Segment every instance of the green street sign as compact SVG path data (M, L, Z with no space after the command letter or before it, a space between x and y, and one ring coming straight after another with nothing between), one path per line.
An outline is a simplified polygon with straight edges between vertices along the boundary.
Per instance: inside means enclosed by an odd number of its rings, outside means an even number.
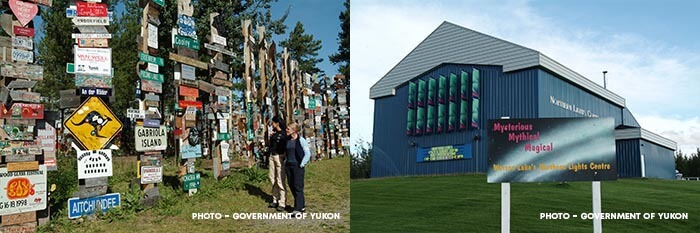
M196 189L200 187L200 177L201 177L200 173L190 173L192 174L187 174L183 176L183 185L184 191L187 191L191 189Z
M164 75L156 73L149 72L144 70L139 70L139 76L140 78L157 82L162 83L164 82Z
M155 64L159 66L164 66L164 59L162 58L157 57L141 52L139 52L139 60L143 62L146 62Z
M195 50L200 50L200 42L197 40L188 37L177 35L175 35L174 40L174 45L176 46L183 47Z
M165 3L164 0L153 0L153 2L161 6L162 7L164 7Z
M218 133L217 136L217 140L229 140L231 139L231 135L228 133Z

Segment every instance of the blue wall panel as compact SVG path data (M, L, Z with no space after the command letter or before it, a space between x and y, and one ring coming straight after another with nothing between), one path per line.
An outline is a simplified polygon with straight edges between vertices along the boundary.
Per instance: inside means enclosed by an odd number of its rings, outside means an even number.
M618 177L622 178L627 177L641 177L640 149L639 139L631 139L627 140L616 140L616 153L617 161Z
M673 151L661 146L657 145L645 140L641 140L641 155L644 155L645 161L645 173L646 177L651 178L675 179L675 160Z

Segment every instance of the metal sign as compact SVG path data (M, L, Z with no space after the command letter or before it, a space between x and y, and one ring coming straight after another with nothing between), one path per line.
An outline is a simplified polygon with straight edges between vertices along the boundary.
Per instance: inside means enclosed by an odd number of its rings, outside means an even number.
M112 111L105 104L99 97L90 97L84 102L65 120L64 125L84 148L88 150L98 150L104 148L122 128L122 124Z
M143 110L137 109L133 109L129 108L128 110L127 108L127 117L133 119L144 119L145 117L145 111Z
M184 159L193 158L197 158L202 156L202 151L201 144L191 145L189 144L187 140L183 140L181 139L180 147L181 153L181 158ZM188 137L192 136L193 135L189 135Z
M148 43L148 47L158 49L158 27L152 24L148 24L148 29L147 27L148 34L147 39L148 37L147 45Z
M136 151L140 152L147 151L156 151L165 150L167 147L167 130L165 126L160 126L157 128L150 128L142 126L135 126L135 145Z
M33 50L33 38L22 36L17 36L12 38L12 46L17 47L24 49Z
M142 62L146 62L156 64L159 66L164 66L164 59L162 58L157 57L141 52L139 52L139 60Z
M77 89L79 90L80 95L91 96L110 96L111 94L111 89L98 88L92 87L81 87Z
M106 26L110 24L110 22L109 17L76 17L71 19L74 25L81 25L79 26L86 25L99 25Z
M175 46L182 47L195 50L199 50L200 48L200 42L197 40L191 38L178 35L174 35L173 41L173 45Z
M66 17L68 18L72 18L77 17L77 9L75 8L66 8ZM70 6L73 7L75 6Z
M162 166L143 166L140 168L141 178L140 183L143 184L147 184L160 183L162 182L163 174L162 170L163 172Z
M0 193L0 215L14 214L19 213L46 209L47 205L47 173L45 165L40 165L39 170L31 171L26 171L8 172L7 168L0 168Z
M179 16L178 14L178 32L180 35L189 37L195 39L197 39L197 37L195 29L195 20L193 17L185 15L180 14Z
M107 177L112 176L113 171L112 164L112 150L88 150L84 151L77 151L78 179L85 179L92 178Z
M139 70L139 77L142 79L148 80L160 83L163 83L164 81L164 75L162 74L154 73L144 70Z
M76 74L74 82L76 87L84 87L107 88L112 88L112 77L107 76L103 76L87 75Z
M162 93L162 83L157 82L143 79L141 79L141 90L149 92L160 93Z
M112 55L111 57L112 52L111 48L81 48L77 46L74 46L75 57L74 57L75 73L82 74L90 74L106 76L112 76Z
M187 191L191 189L196 189L200 187L200 180L201 176L200 173L193 173L189 174L185 174L183 177L183 185L184 191Z
M20 49L14 49L13 47L12 52L12 60L15 61L19 61L23 62L32 63L33 61L34 54L33 51L22 50Z
M26 26L36 15L38 12L38 7L36 4L24 2L19 0L9 0L9 4L10 8L22 26Z
M195 68L192 66L187 65L185 64L181 64L181 74L183 79L192 80L196 80L195 72Z
M108 16L107 9L107 5L103 3L95 3L79 1L76 1L77 11L77 16L101 17L106 17Z
M115 208L120 206L120 193L112 193L100 196L81 199L77 198L70 198L68 201L68 214L70 219L78 218L84 215L90 215L94 213L95 209L99 207L101 212L105 212L111 208Z

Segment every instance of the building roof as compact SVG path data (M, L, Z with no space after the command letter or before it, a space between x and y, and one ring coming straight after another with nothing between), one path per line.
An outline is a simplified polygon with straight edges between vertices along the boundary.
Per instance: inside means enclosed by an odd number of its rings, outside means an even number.
M533 67L542 67L562 77L566 80L620 107L625 107L625 99L590 80L537 51L503 40L459 26L449 22L445 21L375 84L370 88L370 98L374 99L382 97L395 95L395 89L407 81L414 78L427 70L443 63L472 64L481 65L499 65L503 67L503 73Z
M626 129L619 129L615 130L615 136L616 140L633 139L643 139L675 151L677 150L677 146L676 142L661 136L645 129L641 128L630 128Z

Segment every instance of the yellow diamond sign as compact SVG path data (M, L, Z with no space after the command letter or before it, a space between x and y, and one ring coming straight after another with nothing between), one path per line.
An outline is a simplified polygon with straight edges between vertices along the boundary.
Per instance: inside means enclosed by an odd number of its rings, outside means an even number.
M114 137L122 128L122 124L112 111L105 104L99 97L90 97L78 107L65 121L64 125L85 150L96 150L103 149Z

